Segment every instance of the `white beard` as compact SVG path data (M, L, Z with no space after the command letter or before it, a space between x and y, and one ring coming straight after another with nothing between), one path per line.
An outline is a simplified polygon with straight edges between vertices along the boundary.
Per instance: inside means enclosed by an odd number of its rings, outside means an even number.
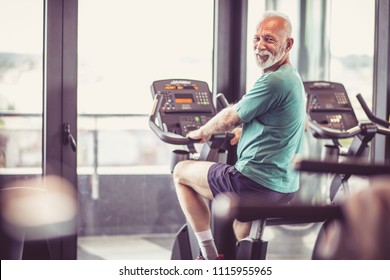
M256 62L259 67L263 69L265 69L269 68L274 65L281 60L284 54L284 49L286 48L282 48L282 49L276 56L272 55L270 52L263 50L265 51L259 51L257 48L254 53L255 53ZM267 60L263 61L258 55L264 56L268 56Z

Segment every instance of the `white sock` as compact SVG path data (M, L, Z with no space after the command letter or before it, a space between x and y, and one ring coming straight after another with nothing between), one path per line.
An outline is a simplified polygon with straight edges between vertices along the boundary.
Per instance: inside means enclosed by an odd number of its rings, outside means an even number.
M196 232L195 235L198 241L202 254L202 256L206 259L213 260L217 258L218 257L218 253L216 248L212 234L211 229L208 230L200 232Z

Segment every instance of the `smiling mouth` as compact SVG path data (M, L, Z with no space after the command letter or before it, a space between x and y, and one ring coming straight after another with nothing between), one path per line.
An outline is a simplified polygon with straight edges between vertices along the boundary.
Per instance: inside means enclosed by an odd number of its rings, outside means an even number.
M260 55L258 54L257 56L259 60L263 61L264 63L267 59L268 61L269 56L267 55Z

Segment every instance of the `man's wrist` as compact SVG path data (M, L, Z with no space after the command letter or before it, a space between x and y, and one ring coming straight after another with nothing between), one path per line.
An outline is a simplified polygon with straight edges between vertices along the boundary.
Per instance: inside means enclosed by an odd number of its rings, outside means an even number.
M201 138L203 138L203 139L208 137L207 130L204 125L203 127L202 125L202 128L201 126L199 130L200 132Z

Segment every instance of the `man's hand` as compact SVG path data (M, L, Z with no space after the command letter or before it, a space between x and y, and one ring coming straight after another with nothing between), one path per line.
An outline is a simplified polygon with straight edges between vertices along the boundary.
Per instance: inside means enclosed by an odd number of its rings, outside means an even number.
M187 136L188 138L200 140L201 143L208 141L213 134L217 134L224 133L230 131L240 124L243 123L242 122L237 113L235 105L225 108L212 118L204 125L198 129L190 132ZM241 135L241 132L237 132L236 137L235 143L237 143Z
M240 127L235 127L237 128L233 129L231 133L235 134L234 135L234 137L230 140L230 144L232 145L236 145L238 143L242 133L242 128Z
M203 143L209 140L210 136L203 133L202 127L196 130L191 131L187 134L187 138L194 139L199 139L201 143Z

